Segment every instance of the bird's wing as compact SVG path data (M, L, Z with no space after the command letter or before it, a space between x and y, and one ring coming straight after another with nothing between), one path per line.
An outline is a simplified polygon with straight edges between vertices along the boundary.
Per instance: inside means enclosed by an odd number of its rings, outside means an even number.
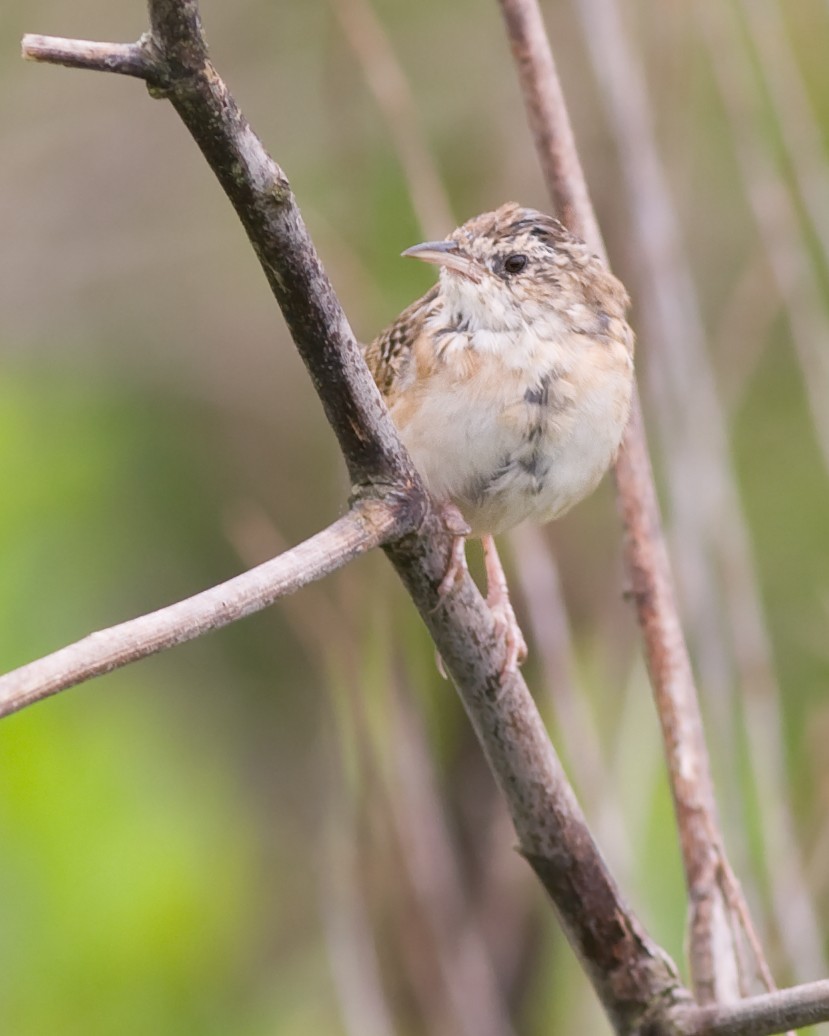
M426 322L438 309L439 284L436 284L432 289L405 309L398 318L374 339L364 350L366 362L381 392L389 403L406 386L413 371L413 347Z

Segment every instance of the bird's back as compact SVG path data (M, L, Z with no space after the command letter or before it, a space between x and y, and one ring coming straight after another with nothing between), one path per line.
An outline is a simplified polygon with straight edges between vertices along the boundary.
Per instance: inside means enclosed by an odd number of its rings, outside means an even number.
M364 350L365 359L370 371L382 394L390 405L396 395L408 382L412 367L414 343L425 322L437 312L439 305L439 284L436 284L425 294L402 311L396 320L377 336Z

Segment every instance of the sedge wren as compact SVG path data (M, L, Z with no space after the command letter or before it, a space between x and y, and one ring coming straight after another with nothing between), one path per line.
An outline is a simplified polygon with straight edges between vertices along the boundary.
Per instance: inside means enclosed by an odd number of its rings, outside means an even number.
M629 299L623 286L594 254L553 217L510 203L468 220L445 239L416 245L402 253L439 266L439 283L411 305L366 348L366 361L387 403L403 441L433 498L443 507L456 546L440 594L447 593L465 563L464 536L482 537L488 585L487 599L506 638L506 669L514 668L527 654L510 602L492 537L527 520L541 524L558 517L591 492L614 460L629 414L633 382L633 335L625 317Z

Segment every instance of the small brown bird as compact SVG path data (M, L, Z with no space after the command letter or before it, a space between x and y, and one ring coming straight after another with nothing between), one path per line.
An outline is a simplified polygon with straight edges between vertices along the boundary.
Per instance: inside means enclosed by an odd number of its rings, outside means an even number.
M633 334L625 319L629 299L623 286L585 245L549 215L511 203L470 219L442 241L418 244L402 253L440 266L439 282L366 347L366 359L404 442L431 495L444 507L449 528L456 536L453 558L440 592L447 593L465 564L464 536L480 535L484 546L489 604L506 637L506 669L513 669L527 654L512 608L492 536L528 520L541 524L559 517L592 491L614 459L629 415L633 378Z

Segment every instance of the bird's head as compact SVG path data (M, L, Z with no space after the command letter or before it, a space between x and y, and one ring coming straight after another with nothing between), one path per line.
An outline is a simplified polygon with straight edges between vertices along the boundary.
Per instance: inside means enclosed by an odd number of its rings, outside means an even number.
M618 282L595 256L557 220L539 211L508 203L493 211L474 217L456 229L445 240L427 242L413 246L401 254L439 265L442 291L449 305L471 330L507 331L520 329L540 319L570 324L595 323L595 312L604 308L606 291L622 291L622 313L627 300Z

